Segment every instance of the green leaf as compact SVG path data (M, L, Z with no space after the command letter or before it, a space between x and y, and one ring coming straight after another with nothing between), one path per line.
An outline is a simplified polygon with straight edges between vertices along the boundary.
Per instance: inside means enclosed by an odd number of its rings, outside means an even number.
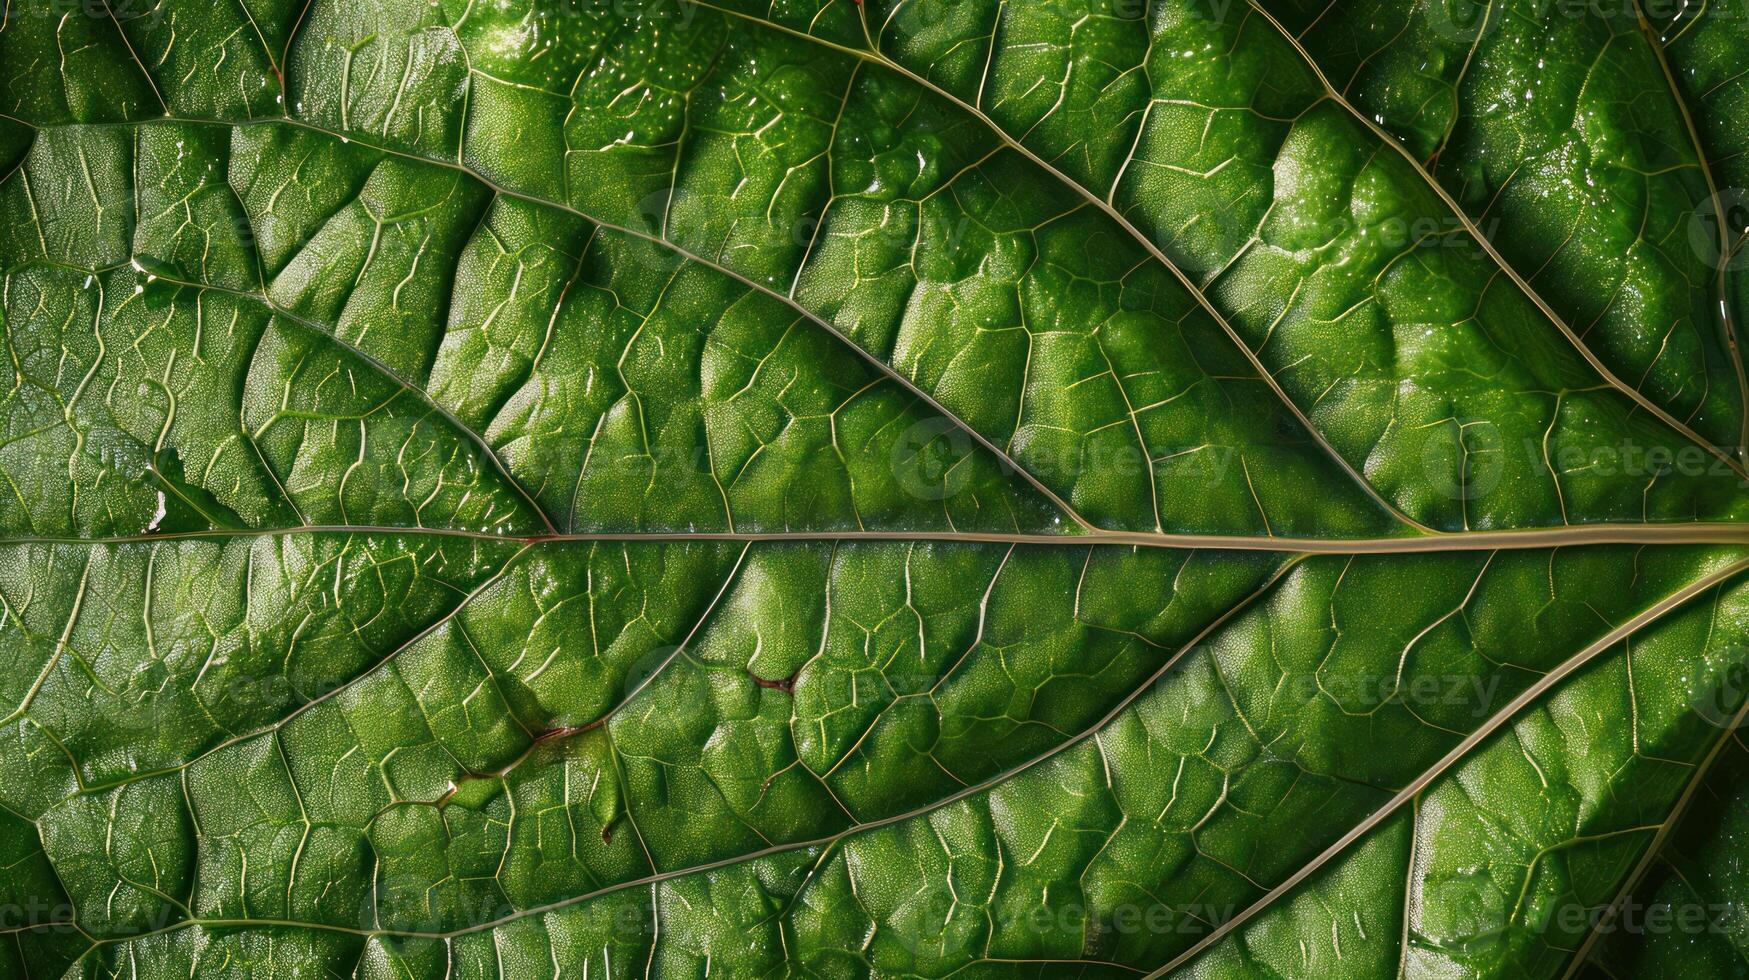
M1730 5L1232 0L501 0L20 0L0 15L0 319L11 376L0 414L0 977L1094 977L1732 975L1744 972L1740 724L1749 705L1749 391L1741 349L1749 140L1739 106L1749 21Z

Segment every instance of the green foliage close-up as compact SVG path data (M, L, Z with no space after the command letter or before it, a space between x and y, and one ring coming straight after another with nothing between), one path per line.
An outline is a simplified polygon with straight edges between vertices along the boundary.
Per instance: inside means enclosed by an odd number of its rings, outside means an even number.
M0 978L483 980L859 978L1749 978L1749 11L1749 0L0 0L0 863Z

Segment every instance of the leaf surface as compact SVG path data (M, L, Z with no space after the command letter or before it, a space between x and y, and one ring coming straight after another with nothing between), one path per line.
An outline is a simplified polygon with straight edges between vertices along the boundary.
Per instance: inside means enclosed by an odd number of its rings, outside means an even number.
M0 303L12 380L0 408L0 976L688 977L1563 976L1580 970L1741 972L1734 823L1749 650L1749 546L1738 185L1743 22L1728 6L1669 12L1533 2L800 0L115 2L77 8L30 0L0 18ZM1652 928L1646 907L1692 925Z

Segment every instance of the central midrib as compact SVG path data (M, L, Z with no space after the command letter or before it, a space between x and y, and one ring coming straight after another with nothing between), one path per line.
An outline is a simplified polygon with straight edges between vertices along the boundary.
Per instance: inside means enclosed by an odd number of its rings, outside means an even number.
M31 534L0 536L0 545L131 545L182 540L203 540L327 533L396 536L440 536L521 545L554 542L670 542L705 541L795 543L818 542L923 542L1159 548L1184 550L1255 551L1310 555L1399 555L1481 551L1505 551L1605 545L1679 546L1686 545L1749 546L1749 522L1709 523L1684 524L1593 524L1517 530L1456 532L1424 537L1347 539L1109 531L1053 533L1007 532L814 530L733 532L665 531L600 531L509 534L454 528L353 524L319 524L253 528L218 528L160 533L79 536L75 535Z

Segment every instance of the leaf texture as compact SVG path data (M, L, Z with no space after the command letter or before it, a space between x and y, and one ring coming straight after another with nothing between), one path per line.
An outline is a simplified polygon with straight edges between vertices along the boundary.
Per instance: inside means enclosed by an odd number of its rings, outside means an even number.
M615 0L16 0L0 13L0 318L12 378L0 406L0 977L1550 977L1744 974L1740 725L1749 702L1749 391L1742 354L1745 14L1733 5L1550 4L1539 0Z

